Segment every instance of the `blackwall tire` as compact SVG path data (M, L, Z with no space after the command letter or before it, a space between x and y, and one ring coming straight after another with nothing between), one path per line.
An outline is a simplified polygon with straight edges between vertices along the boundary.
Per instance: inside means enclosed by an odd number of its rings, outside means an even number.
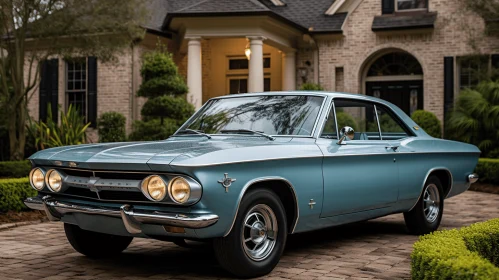
M132 241L133 237L118 236L94 232L84 230L75 225L65 223L64 226L66 236L69 242L76 251L86 256L93 258L107 257L119 254L127 248Z
M437 176L430 176L425 183L422 194L418 201L411 211L404 213L404 219L409 232L416 235L422 235L430 233L438 229L442 218L444 207L444 200L442 184Z
M264 189L256 189L248 192L243 198L239 208L234 226L230 234L225 237L214 239L213 244L216 257L222 267L237 277L242 278L250 278L262 276L271 272L278 263L285 247L287 236L287 225L286 214L282 203L276 194L270 190Z

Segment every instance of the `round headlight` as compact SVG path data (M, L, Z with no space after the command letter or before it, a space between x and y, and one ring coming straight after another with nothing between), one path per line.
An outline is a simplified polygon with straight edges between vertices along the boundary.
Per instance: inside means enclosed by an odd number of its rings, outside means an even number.
M50 190L54 192L60 192L62 188L62 176L55 170L53 169L48 171L45 180L46 178L46 183Z
M36 190L41 191L44 187L44 183L45 175L43 171L39 168L34 168L30 173L30 183L32 187Z
M148 178L145 183L147 184L146 187L147 192L149 196L152 200L158 201L162 201L165 197L167 193L167 187L164 181L161 177L155 175Z
M191 189L189 184L185 179L180 177L176 177L170 182L169 187L169 192L171 197L175 202L179 203L183 203L187 202L189 198L191 193Z

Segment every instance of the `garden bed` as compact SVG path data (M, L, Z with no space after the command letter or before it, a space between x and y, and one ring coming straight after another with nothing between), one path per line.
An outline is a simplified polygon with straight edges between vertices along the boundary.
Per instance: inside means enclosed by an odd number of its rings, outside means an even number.
M476 184L472 184L469 190L474 191L488 193L495 194L499 194L499 186L493 184L479 183L474 183Z

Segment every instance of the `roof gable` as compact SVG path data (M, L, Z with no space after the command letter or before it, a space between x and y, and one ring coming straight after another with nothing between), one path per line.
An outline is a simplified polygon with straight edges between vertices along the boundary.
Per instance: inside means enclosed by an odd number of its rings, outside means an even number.
M303 30L307 30L312 33L316 32L323 33L329 32L334 33L342 32L342 26L347 14L343 13L331 15L326 15L326 12L336 0L292 0L278 1L285 5L276 5L275 0L153 0L156 1L168 1L168 5L169 9L168 18L187 16L213 16L237 14L268 14L284 20Z

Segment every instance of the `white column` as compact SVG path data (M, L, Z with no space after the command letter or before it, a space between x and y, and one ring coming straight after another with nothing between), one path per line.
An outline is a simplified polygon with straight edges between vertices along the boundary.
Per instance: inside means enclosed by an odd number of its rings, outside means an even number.
M263 92L264 88L264 80L263 57L263 43L264 37L248 37L250 42L251 56L249 63L248 92Z
M189 92L186 99L198 109L202 106L202 66L201 43L201 38L188 38L188 56L187 79L187 83L189 88Z
M296 51L291 51L287 52L283 52L283 67L282 90L285 91L295 91L296 89Z

